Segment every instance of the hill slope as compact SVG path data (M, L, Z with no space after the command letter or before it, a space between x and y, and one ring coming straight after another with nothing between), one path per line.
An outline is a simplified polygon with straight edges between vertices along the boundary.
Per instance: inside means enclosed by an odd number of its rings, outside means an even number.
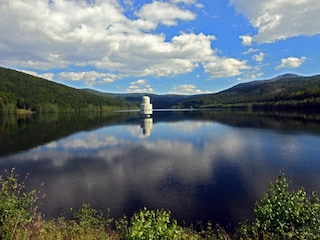
M0 112L14 112L18 109L26 109L38 112L67 112L90 111L101 111L115 109L128 109L133 107L133 105L122 101L118 101L105 96L99 96L60 84L17 71L3 68L0 67Z
M308 77L304 77L288 74L269 80L254 81L247 83L243 83L221 92L215 94L211 94L195 98L178 103L176 107L242 107L265 108L300 108L298 109L307 108L319 108L320 102L320 75Z

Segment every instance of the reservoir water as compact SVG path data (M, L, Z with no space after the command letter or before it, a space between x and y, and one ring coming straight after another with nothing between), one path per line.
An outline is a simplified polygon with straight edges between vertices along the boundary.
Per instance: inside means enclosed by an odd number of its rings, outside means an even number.
M0 117L0 172L14 167L21 176L30 174L26 182L28 189L38 189L45 195L38 209L48 217L55 217L66 214L70 208L80 208L84 202L106 213L109 208L111 217L129 216L145 206L150 209L166 209L171 211L173 217L181 222L191 223L211 221L226 226L247 219L252 219L254 203L262 197L267 190L268 183L276 179L282 169L295 190L303 185L307 192L320 191L320 116L312 114L243 112L223 111L155 111L150 118L144 119L136 112L81 115L37 115L22 117Z

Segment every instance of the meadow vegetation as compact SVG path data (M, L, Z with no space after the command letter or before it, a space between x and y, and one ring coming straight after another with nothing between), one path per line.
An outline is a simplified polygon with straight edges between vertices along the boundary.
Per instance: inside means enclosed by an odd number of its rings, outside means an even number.
M247 221L240 223L238 228L232 232L228 232L218 226L212 226L211 222L196 228L189 226L181 226L171 216L170 211L164 210L151 210L144 208L129 218L125 216L119 219L114 219L109 216L104 216L101 212L91 208L88 204L84 204L82 208L77 210L70 209L72 217L68 218L62 217L51 219L44 219L37 209L37 202L41 192L34 190L26 192L24 181L12 170L4 175L0 177L0 239L108 239L143 239L193 239L197 240L212 239L320 239L320 233L320 204L318 196L314 193L309 197L303 188L293 191L289 189L289 184L282 172L279 177L274 183L270 184L266 194L254 207L255 220L251 222Z

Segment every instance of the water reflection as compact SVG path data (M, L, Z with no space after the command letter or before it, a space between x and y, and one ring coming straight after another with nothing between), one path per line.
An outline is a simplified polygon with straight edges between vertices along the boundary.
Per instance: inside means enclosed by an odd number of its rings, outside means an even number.
M140 125L143 130L143 135L146 136L150 136L152 128L153 128L153 118L144 116L142 117L141 117L140 121Z
M285 169L288 178L293 180L294 187L305 186L307 191L320 191L318 184L320 177L320 162L318 158L320 151L320 138L319 123L317 119L300 121L292 118L286 119L282 117L242 114L231 114L219 112L193 112L180 113L154 113L152 118L140 119L139 115L128 115L115 121L107 121L104 125L74 132L63 138L54 138L43 144L23 152L0 157L0 169L8 169L15 166L21 174L29 172L30 176L28 183L30 188L38 188L41 182L46 182L42 191L47 195L39 209L48 215L57 216L71 207L78 208L86 201L94 207L105 211L110 207L112 216L119 217L125 214L129 215L142 207L170 209L175 218L189 222L210 220L222 224L234 223L252 216L253 203L262 196L270 180L276 178L281 168ZM148 137L141 138L141 126Z

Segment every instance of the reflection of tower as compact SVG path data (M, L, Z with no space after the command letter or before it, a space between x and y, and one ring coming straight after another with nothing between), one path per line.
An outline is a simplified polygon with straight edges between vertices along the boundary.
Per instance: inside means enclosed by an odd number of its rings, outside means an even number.
M153 127L153 119L149 117L145 117L147 118L141 118L141 127L143 130L143 135L148 136L150 136L152 127Z
M152 104L150 102L150 98L147 96L143 96L142 101L142 103L140 105L140 114L142 115L149 116L151 115L153 110L152 109Z

